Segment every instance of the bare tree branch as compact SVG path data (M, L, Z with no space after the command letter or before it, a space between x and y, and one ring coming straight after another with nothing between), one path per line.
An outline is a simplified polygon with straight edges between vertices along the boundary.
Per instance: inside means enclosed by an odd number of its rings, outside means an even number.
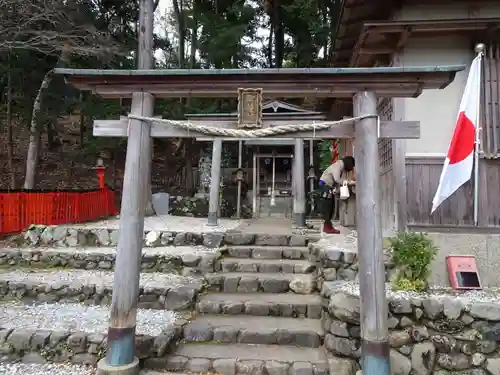
M88 1L36 0L0 0L0 51L20 49L36 51L47 54L55 54L59 55L64 51L72 55L95 56L106 56L126 54L111 37L109 32L98 30L92 22L94 15Z

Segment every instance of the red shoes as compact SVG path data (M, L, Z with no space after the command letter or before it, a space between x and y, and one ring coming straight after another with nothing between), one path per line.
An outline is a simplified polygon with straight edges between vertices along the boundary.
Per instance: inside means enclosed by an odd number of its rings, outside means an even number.
M325 222L323 226L323 232L327 234L340 234L340 231L332 226L332 225Z

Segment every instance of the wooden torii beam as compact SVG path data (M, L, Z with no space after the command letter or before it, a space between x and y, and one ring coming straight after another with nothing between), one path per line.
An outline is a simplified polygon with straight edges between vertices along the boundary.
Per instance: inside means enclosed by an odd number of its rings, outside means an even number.
M394 68L314 69L217 70L135 71L74 70L56 69L55 73L65 75L67 80L78 88L90 90L105 97L133 96L132 113L137 119L130 119L128 125L122 121L96 124L95 134L114 136L129 136L124 179L130 183L124 185L120 218L120 233L113 290L112 313L124 318L119 337L108 337L108 347L120 348L122 352L115 350L116 362L110 359L100 362L99 374L138 374L138 360L130 361L134 346L135 306L138 297L142 238L144 223L144 198L145 175L141 170L150 153L142 138L151 136L180 137L198 137L206 134L182 130L176 127L152 125L151 134L145 134L139 129L149 129L151 123L137 118L143 115L141 104L148 96L165 97L195 96L230 97L236 94L240 88L261 89L270 96L283 97L353 97L353 116L368 116L349 126L339 126L313 134L306 132L280 134L281 138L311 139L315 135L322 138L355 138L357 192L356 196L359 268L360 281L363 370L364 375L390 375L390 370L384 261L382 242L377 121L377 97L416 97L425 89L438 89L446 87L454 78L456 72L463 70L465 66ZM418 137L417 123L399 122L381 122L380 135L386 137ZM212 124L212 126L235 127L234 123ZM118 277L119 273L127 277Z
M420 138L420 125L418 121L380 121L380 138L405 139L416 139ZM327 130L309 131L292 133L279 137L306 139L339 139L354 138L355 134L355 128L353 123L345 123L336 125ZM118 120L94 120L93 135L101 137L128 137L130 119L120 119ZM206 138L207 134L194 131L187 131L176 127L163 124L154 121L151 125L151 137L162 138L174 137L185 138L199 137ZM237 121L230 120L226 121L208 121L196 119L184 122L195 124L222 128L237 129ZM283 125L309 123L305 121L290 120L281 122L264 122L262 128ZM223 140L228 140L232 138L223 138Z
M339 124L327 130L307 131L288 134L288 138L296 139L294 143L295 167L297 181L303 181L305 168L303 156L303 139L331 139L353 138L355 131L353 122ZM377 131L380 138L405 139L418 139L420 135L419 123L414 121L382 121L376 125L380 127ZM94 120L93 136L127 137L130 131L130 120L126 117L119 120ZM174 126L152 121L150 133L152 138L185 137L207 138L206 134L194 131L188 131ZM212 136L208 137L213 143L211 177L211 181L219 181L221 174L220 160L223 141L235 140L235 138L214 137ZM294 205L295 221L297 227L302 228L306 227L306 197L305 190L301 189L302 185L297 184L295 194L296 204ZM211 183L210 187L208 221L208 226L218 226L218 219L220 188L219 184ZM238 120L228 118L215 120L199 119L192 119L183 123L195 124L220 128L234 129L238 127ZM269 128L282 125L296 125L310 122L302 120L284 120L278 121L262 120L262 128ZM253 210L256 214L256 206L254 202Z

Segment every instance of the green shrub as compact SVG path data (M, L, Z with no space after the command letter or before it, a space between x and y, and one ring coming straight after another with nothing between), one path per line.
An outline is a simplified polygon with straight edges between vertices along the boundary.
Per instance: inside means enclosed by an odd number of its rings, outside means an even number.
M406 233L400 233L389 239L390 248L396 269L396 273L392 281L392 285L394 289L402 290L421 291L425 291L428 287L428 280L431 262L435 259L438 250L431 240L426 234L420 233L404 232Z

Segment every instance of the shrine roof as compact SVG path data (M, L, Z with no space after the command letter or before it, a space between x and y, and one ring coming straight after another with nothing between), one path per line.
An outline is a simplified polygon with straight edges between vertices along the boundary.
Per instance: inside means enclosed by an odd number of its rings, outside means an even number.
M404 44L409 35L416 36L427 36L431 38L437 34L444 35L458 33L464 33L475 36L471 39L479 40L484 37L486 41L491 34L491 28L483 27L488 19L470 19L468 24L456 19L443 20L431 20L399 21L405 24L405 29L399 33L400 39L396 32L386 33L387 29L380 28L376 31L374 27L366 27L367 23L385 22L390 24L394 14L404 6L417 5L422 8L429 5L428 13L432 14L432 6L448 4L454 5L458 3L473 4L474 0L341 0L338 4L338 18L333 45L332 57L329 63L335 66L368 66L373 61L357 61L358 57L351 58L354 52L368 31L379 36L383 33L384 38L378 46L387 49L396 44ZM481 3L496 3L496 0L482 0ZM438 24L449 23L446 28ZM453 23L458 27L449 27ZM413 28L418 25L418 30ZM438 25L432 23L437 21Z
M231 97L236 96L239 88L262 88L264 96L285 97L301 97L310 96L327 98L340 97L349 97L360 91L373 91L382 96L389 97L417 97L423 89L442 89L452 82L457 72L466 69L462 64L451 66L407 67L347 68L302 68L280 69L168 69L146 70L115 70L69 69L55 68L55 74L63 75L70 84L82 90L90 90L99 95L110 98L130 97L133 92L147 91L158 97Z
M315 111L311 111L302 107L281 101L277 100L272 100L262 104L262 112L263 118L267 118L280 121L279 120L287 118L316 120L318 119L323 120L326 118L326 114ZM232 119L238 117L238 111L228 113L188 113L184 115L188 119L202 119L223 120Z
M349 66L373 66L376 61L382 59L382 61L391 61L392 56L403 49L412 38L434 38L443 35L455 34L460 35L484 35L497 27L500 23L500 18L477 18L473 19L422 20L412 21L395 21L367 22L363 23L359 36L351 50L345 56L350 56L349 62Z

